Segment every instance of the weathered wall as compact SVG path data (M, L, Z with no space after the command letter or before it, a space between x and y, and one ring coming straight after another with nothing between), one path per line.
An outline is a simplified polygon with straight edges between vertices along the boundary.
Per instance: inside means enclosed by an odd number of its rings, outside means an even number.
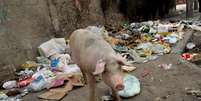
M50 31L51 25L50 21L45 0L0 0L0 10L3 10L4 14L1 13L0 17L1 16L3 16L1 20L0 31L0 64L16 64L21 63L26 60L28 59L32 59L36 54L36 48L40 43L49 39L52 34Z
M32 59L36 56L37 51L36 47L41 43L49 39L49 38L54 35L50 32L51 26L50 19L47 8L45 0L0 0L0 72L1 70L0 77L0 81L7 79L13 78L13 74L15 74L11 71L13 70L13 64L15 69L17 65L18 65L22 63L27 60Z

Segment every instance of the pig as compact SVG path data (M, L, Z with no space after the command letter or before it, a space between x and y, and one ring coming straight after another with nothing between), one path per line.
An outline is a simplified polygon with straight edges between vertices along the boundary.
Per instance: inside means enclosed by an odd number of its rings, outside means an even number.
M116 101L121 101L121 99L117 94L117 92L124 89L123 80L123 73L121 69L122 64L123 65L129 65L124 58L117 54L115 52L109 43L108 43L99 35L88 30L84 29L78 29L71 34L69 43L72 59L80 68L85 78L87 79L89 87L89 101L96 101L95 98L95 87L96 83L95 76L97 75L101 75L104 82L107 85L112 89L112 93L113 95L116 99Z

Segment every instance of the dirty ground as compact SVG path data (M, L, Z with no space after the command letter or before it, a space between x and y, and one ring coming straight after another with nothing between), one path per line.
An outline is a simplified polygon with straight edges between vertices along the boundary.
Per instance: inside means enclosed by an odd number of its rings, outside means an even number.
M155 61L148 62L148 63L134 65L138 68L132 73L132 74L136 76L140 79L142 85L142 89L140 95L136 95L138 96L131 98L123 100L126 101L134 101L132 100L141 101L199 101L197 97L192 95L188 95L185 93L187 93L186 89L193 89L198 90L201 88L200 83L201 85L201 79L199 79L201 75L201 69L194 65L189 62L181 60L180 56L176 55L164 55L159 59ZM62 101L88 101L88 88L87 86L85 87L76 89L69 93ZM99 101L101 96L106 95L107 95L109 91L108 90L104 83L99 83L97 86L97 96L97 101ZM23 98L23 101L45 101L41 99L38 99L37 95L43 93L41 92L39 93L31 93ZM172 63L173 65L172 69L168 70L165 70L158 67L161 63ZM148 71L148 73L146 76L142 77L143 73L145 72Z

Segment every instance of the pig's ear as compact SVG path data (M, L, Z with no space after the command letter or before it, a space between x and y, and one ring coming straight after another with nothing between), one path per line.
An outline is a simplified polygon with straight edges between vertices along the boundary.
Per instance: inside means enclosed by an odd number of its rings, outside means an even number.
M120 54L116 54L114 57L120 65L125 65L129 66L132 65L128 63L126 59L126 57L122 57Z
M105 64L106 64L103 60L99 60L96 65L95 72L93 72L93 75L97 75L103 73L105 69Z

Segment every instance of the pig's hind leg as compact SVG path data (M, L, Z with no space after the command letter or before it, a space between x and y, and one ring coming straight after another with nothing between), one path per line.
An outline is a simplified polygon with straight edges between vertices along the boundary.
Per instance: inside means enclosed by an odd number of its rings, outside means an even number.
M81 68L79 69L81 70L84 80L84 84L87 84L87 79L85 71Z
M95 98L95 91L96 81L94 75L87 73L86 74L89 88L89 101L96 101Z

